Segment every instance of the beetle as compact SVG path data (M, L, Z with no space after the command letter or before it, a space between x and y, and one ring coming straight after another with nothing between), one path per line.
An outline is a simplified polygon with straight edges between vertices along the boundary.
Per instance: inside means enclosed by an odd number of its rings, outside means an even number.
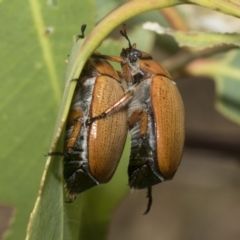
M126 26L124 23L120 32L128 41L129 47L125 49L123 48L120 57L103 55L101 57L105 59L121 63L122 73L123 79L127 81L127 90L123 97L101 114L91 119L91 122L108 116L114 109L127 105L128 122L131 138L131 151L129 160L128 171L129 184L130 188L139 189L147 189L148 206L144 214L149 213L152 203L152 186L166 180L171 180L176 172L180 163L182 155L184 143L184 105L180 94L170 74L158 63L152 59L151 55L136 49L136 44L132 45L127 35Z
M76 79L77 83L71 104L67 120L65 148L64 152L57 152L49 153L49 155L58 155L63 156L64 168L63 174L66 184L67 196L70 202L74 201L77 194L102 183L107 183L112 177L116 169L122 154L126 139L127 133L127 120L126 109L122 109L108 118L88 123L86 120L101 113L124 94L118 74L110 64L106 60L96 57L101 54L95 52L95 57L91 56L86 63L78 79ZM76 38L84 37L84 31L86 27L82 26L82 34Z

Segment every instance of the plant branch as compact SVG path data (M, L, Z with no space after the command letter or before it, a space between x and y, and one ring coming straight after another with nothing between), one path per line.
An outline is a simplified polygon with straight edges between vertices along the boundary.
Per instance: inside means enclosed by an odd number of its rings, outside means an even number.
M187 3L191 3L206 7L207 8L214 10L230 15L240 18L240 5L239 1L233 0L227 0L229 1L223 0L184 0L186 1L182 1L183 4L183 2Z
M239 47L226 45L222 45L224 46L219 46L205 49L200 51L194 51L196 52L185 50L185 49L179 52L175 55L162 62L162 64L169 72L174 73L182 69L189 63L196 59L203 58L205 58L213 55L216 54L228 51L234 49L239 49Z
M179 13L176 9L177 8L166 8L164 9L160 9L159 11L165 18L168 22L172 29L180 31L189 31L189 28L186 22Z

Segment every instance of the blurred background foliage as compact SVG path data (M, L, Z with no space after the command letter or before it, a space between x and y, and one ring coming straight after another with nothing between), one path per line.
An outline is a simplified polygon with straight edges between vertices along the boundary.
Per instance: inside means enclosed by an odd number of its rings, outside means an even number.
M38 196L38 191L46 160L44 156L49 150L54 127L61 101L64 84L64 74L66 70L66 60L81 24L87 23L86 35L90 33L94 26L109 13L126 2L121 0L103 1L105 0L65 1L49 0L40 2L31 0L27 2L14 0L10 2L2 0L0 4L2 37L0 41L1 89L0 101L1 113L0 124L1 128L0 177L0 238L9 240L24 239L30 215ZM215 151L224 150L224 158L219 152L214 155L213 166L206 163L206 168L213 169L209 174L203 171L206 179L215 174L217 178L210 178L206 185L224 176L225 169L232 173L233 181L227 174L230 183L226 187L232 189L239 186L235 169L240 167L231 168L239 158L239 150L240 96L239 91L240 87L239 48L239 19L199 7L186 5L143 13L126 21L130 40L137 43L138 49L151 53L154 59L162 63L174 77L182 94L186 109L186 148L208 149ZM170 208L172 202L163 197L170 191L177 193L176 186L182 190L182 185L174 185L185 181L184 177L192 171L200 172L198 163L203 162L208 158L202 153L186 150L183 159L183 168L173 181L156 190L156 197L161 194L162 207L154 199L153 215L148 216L138 225L136 219L141 218L146 205L145 192L128 200L129 207L120 207L121 211L117 216L119 220L111 220L113 211L127 193L127 168L129 152L129 143L126 148L116 174L109 184L94 188L79 196L76 202L66 206L63 199L61 173L61 164L58 159L52 161L44 190L38 201L37 214L32 215L27 239L105 239L109 228L109 220L113 221L109 237L111 239L144 239L141 229L147 232L149 239L151 227L145 221L165 226L163 222L159 223L154 209ZM120 25L108 36L99 49L102 54L119 55L121 48L127 46L127 41L119 36ZM163 27L182 32L182 37L170 36L165 33L160 35L141 27L146 22L156 22ZM180 233L175 235L166 227L170 233L161 239L197 239L193 233L186 235ZM226 44L223 37L226 32L234 32L232 44ZM240 235L235 225L230 225L233 234L231 239L239 239ZM186 162L193 156L199 160L190 169ZM216 32L218 42L213 44L210 40L212 32ZM198 41L194 41L197 37L206 47L198 51ZM186 36L196 45L189 47L184 40ZM228 159L233 165L225 165L217 159ZM211 229L204 239L213 239ZM224 117L215 112L213 105L214 98L216 108ZM214 171L219 168L215 166L222 166L219 176ZM200 194L197 199L209 192L203 190ZM231 205L231 201L220 206L222 208ZM232 220L239 222L240 216L236 215ZM138 227L133 234L134 222ZM159 230L156 226L155 233L158 237ZM179 209L185 209L181 201ZM198 181L192 176L189 181ZM170 199L179 196L175 195L169 195ZM235 194L234 202L240 196ZM191 39L191 31L196 32ZM203 225L196 229L196 233L200 230ZM226 186L219 183L218 187ZM231 158L227 155L231 151ZM185 45L180 48L178 44ZM119 65L113 65L119 69Z

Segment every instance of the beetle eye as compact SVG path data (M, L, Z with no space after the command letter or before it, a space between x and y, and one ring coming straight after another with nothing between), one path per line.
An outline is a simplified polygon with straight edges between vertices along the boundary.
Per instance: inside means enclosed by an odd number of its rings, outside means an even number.
M129 53L129 59L131 63L138 61L136 60L138 59L142 57L142 56L141 52L135 49L133 50Z

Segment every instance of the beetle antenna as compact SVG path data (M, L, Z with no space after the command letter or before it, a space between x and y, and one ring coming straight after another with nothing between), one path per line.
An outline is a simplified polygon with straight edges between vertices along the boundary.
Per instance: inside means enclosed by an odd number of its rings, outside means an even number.
M129 48L131 49L132 47L131 43L127 35L126 24L123 24L122 27L121 31L120 29L120 34L127 39L127 40L129 44Z
M81 33L81 35L77 35L76 39L76 43L79 39L83 39L85 37L84 34L85 30L87 26L87 24L82 24L81 29L80 27Z
M152 187L148 187L147 189L147 193L148 203L146 211L145 210L144 215L145 215L150 211L152 203Z

